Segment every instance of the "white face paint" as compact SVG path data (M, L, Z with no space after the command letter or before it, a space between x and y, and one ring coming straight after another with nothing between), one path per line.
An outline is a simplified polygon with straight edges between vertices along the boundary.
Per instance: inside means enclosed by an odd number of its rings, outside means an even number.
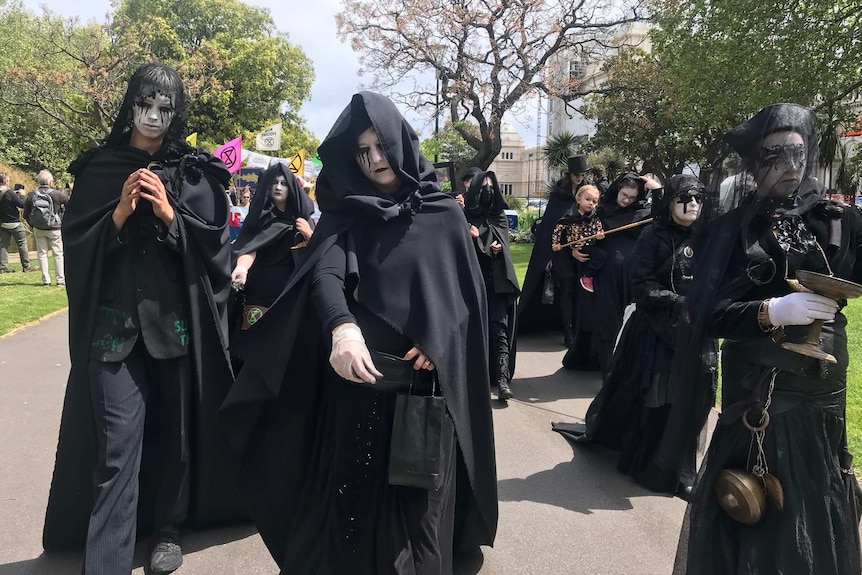
M373 127L370 127L359 135L357 143L356 160L363 174L381 191L388 194L393 194L398 191L400 183L398 176L390 166L376 133Z
M135 129L144 137L152 139L162 138L167 131L175 115L175 109L172 98L157 91L149 96L139 96L134 106L133 119Z
M684 227L689 227L699 218L702 202L702 195L696 190L691 190L678 197L673 199L671 205L671 214L674 221L678 224Z
M269 191L270 198L279 210L284 211L287 199L287 185L286 178L279 173L271 185Z
M757 169L755 176L759 194L771 197L785 197L790 195L800 184L804 175L807 162L805 143L801 134L789 131L783 131L770 134L764 137L760 143L757 161Z

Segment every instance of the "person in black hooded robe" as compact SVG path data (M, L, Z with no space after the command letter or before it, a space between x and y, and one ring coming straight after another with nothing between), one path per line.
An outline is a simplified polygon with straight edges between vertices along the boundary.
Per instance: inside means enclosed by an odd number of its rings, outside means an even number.
M298 268L281 296L250 331L241 352L247 361L221 411L241 464L238 480L245 501L273 558L284 574L451 574L453 550L473 550L493 544L497 522L495 456L489 393L487 304L481 271L461 208L450 196L439 191L433 167L419 152L418 137L388 98L364 91L354 96L318 150L324 166L317 183L317 198L323 214ZM405 358L420 383L436 379L446 404L442 446L445 469L442 486L436 491L388 484L388 464L395 395L373 389L378 373L370 350Z
M596 365L605 376L610 372L611 360L616 339L623 322L624 309L632 301L629 278L630 258L643 226L633 228L611 234L613 230L648 218L651 209L648 200L648 193L661 187L659 183L651 178L631 173L625 173L616 179L601 198L597 211L602 223L603 230L607 237L598 243L606 254L605 263L593 279L594 293L581 291L578 295L575 313L574 334L569 350L564 357L563 366L569 369L594 369ZM572 256L581 263L589 262L589 255L575 248Z
M687 300L692 329L683 335L690 346L672 374L677 390L697 397L697 388L686 385L697 369L699 343L706 337L722 338L722 411L684 520L674 571L678 575L719 575L756 573L858 575L862 570L859 533L862 492L855 477L846 437L845 413L848 355L845 317L840 311L847 303L793 288L792 281L800 269L862 283L862 221L856 211L823 199L823 188L811 175L817 163L817 118L812 110L792 103L768 106L724 136L753 177L757 188L743 197L739 206L718 219L708 232L709 240L699 259ZM749 473L759 488L758 475L769 476L772 492L761 518L753 524L741 524L723 511L718 498L729 494L719 475L728 468L739 474ZM824 320L820 344L838 363L805 356L781 347L780 341L802 342L814 320ZM697 424L682 411L670 419L666 440L657 454L657 462L671 469L674 463L672 435L684 434ZM783 506L773 503L775 481L781 483Z
M694 260L693 235L705 196L704 187L695 176L675 175L667 180L662 198L656 207L653 222L645 227L635 246L631 276L631 289L636 308L623 329L613 360L612 371L587 412L586 425L555 423L553 429L578 443L595 442L621 452L617 469L653 491L689 496L696 474L696 452L700 429L695 430L684 444L680 459L684 462L677 473L658 468L653 460L663 437L671 408L698 411L696 419L704 425L712 402L695 405L674 405L675 394L670 382L677 332L682 316L682 304L693 277ZM698 379L689 383L715 390L715 353L704 353L705 364Z
M258 185L259 193L255 195L239 235L233 244L233 249L237 262L231 275L232 286L242 291L243 308L241 326L232 334L232 343L243 337L248 329L257 322L282 292L295 268L295 260L312 234L312 229L309 223L311 215L315 210L313 202L301 187L297 179L280 161L261 173Z
M149 567L153 573L169 573L183 562L176 534L179 524L206 525L240 518L230 471L222 460L224 438L216 430L216 412L233 380L228 358L225 308L229 289L228 207L224 189L230 175L222 162L184 142L185 108L182 81L174 70L161 64L145 64L133 74L112 131L103 144L81 155L68 169L75 177L75 191L68 205L62 228L66 249L71 369L63 409L54 473L45 519L43 545L47 552L85 545L83 573L129 574L137 531L157 530Z
M554 331L563 328L567 347L573 334L564 330L571 330L571 318L565 317L565 310L570 308L563 306L563 292L571 299L576 293L577 277L573 263L558 257L551 249L553 231L556 224L574 205L576 193L581 186L589 184L586 180L590 168L585 155L578 155L568 158L568 170L557 183L549 195L548 203L542 216L534 226L534 245L525 275L517 312L517 325L519 334L537 331ZM541 302L542 289L546 271L550 269L555 285L554 305L546 305ZM565 263L559 268L555 267L558 260Z
M498 387L498 398L504 401L512 398L513 394L509 385L514 372L515 304L520 290L511 257L508 222L504 210L509 208L503 196L495 173L479 171L473 177L465 196L465 215L470 226L470 234L474 239L488 298L488 310L491 384Z

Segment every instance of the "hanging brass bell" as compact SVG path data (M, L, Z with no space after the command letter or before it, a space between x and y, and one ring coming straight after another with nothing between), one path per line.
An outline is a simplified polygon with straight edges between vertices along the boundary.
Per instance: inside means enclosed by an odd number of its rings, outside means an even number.
M715 482L715 491L722 509L733 519L744 524L753 525L760 521L765 510L766 504L766 494L760 481L753 475L745 470L737 469L725 469L720 472Z

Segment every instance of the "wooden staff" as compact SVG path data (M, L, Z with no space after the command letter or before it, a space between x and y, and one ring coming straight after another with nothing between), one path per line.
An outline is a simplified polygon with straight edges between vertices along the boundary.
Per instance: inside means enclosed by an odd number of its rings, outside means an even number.
M609 230L604 232L605 237L613 233L640 226L652 222L653 218L649 218L633 223ZM574 245L582 244L593 239L597 239L597 235L592 235L561 245L561 248L570 247Z

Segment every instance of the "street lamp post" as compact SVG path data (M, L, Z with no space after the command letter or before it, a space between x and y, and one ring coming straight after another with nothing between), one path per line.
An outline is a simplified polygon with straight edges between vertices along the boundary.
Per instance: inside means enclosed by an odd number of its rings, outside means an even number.
M435 148L434 161L436 164L439 160L438 153L440 148L439 133L439 117L440 83L440 75L439 70L435 70L436 87L435 92Z

